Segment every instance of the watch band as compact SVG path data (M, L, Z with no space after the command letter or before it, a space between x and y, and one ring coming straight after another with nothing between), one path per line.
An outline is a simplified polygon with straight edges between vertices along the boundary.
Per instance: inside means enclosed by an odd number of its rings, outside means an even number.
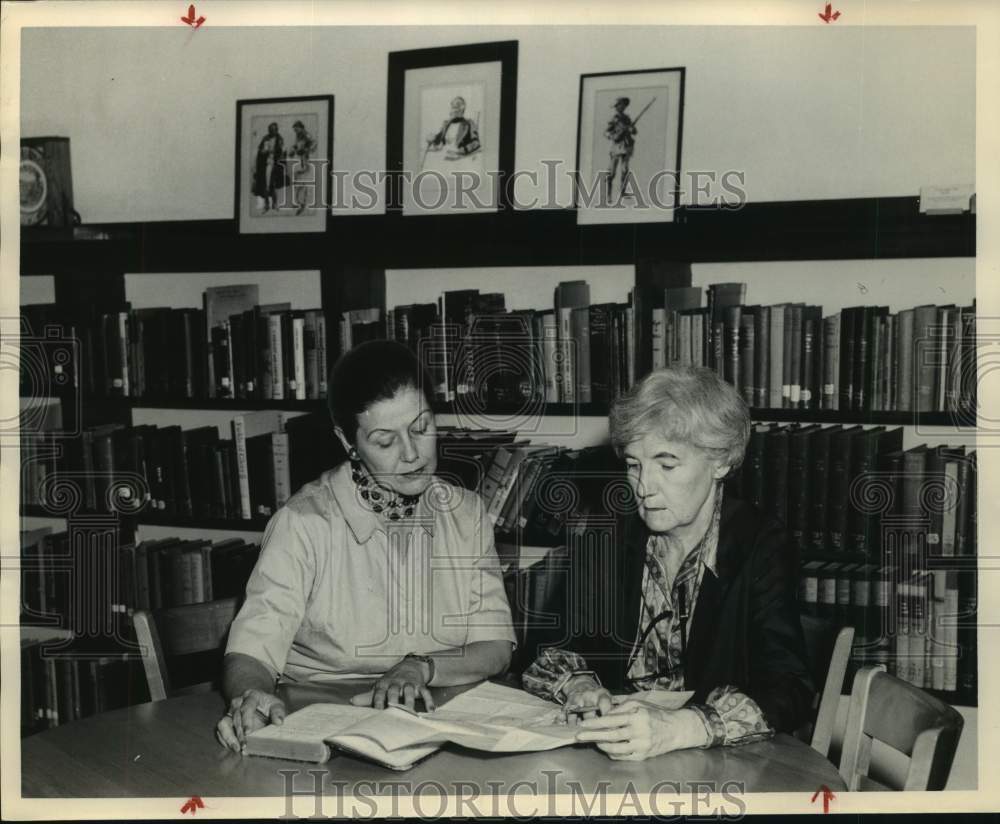
M434 659L426 655L411 653L409 653L404 656L404 660L410 659L419 661L428 665L429 673L426 683L429 686L434 677L436 668Z

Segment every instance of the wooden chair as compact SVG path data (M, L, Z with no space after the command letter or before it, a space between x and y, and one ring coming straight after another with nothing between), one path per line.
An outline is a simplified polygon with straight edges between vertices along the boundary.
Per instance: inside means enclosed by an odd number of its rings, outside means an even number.
M221 600L162 609L151 612L138 610L133 613L133 622L152 701L158 701L193 689L171 690L166 661L168 656L179 656L216 651L222 646L239 607L238 599L231 598ZM192 689L205 688L199 684Z
M942 790L946 785L963 726L963 718L954 708L916 687L888 674L879 667L865 667L855 677L850 702L840 765L840 772L849 790ZM869 777L869 770L880 766L872 758L873 744L876 740L909 757L909 766L902 780L877 781Z
M798 734L801 739L809 742L812 748L828 758L840 697L842 692L854 635L854 627L840 627L827 621L807 615L801 615L801 622L812 675L818 690L815 718L810 729L808 725Z

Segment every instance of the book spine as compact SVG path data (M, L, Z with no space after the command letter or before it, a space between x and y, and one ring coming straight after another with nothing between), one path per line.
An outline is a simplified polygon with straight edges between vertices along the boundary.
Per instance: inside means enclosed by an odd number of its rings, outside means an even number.
M592 346L591 337L591 315L589 306L571 310L571 324L572 336L575 343L575 384L574 391L577 402L588 403L595 399L592 394L592 353L599 366L606 362L607 354ZM603 390L605 396L603 400L608 400L609 388L605 382Z
M204 568L202 561L202 554L200 550L185 552L186 561L190 569L191 584L190 603L204 603L207 599L207 594L205 586Z
M275 313L268 316L268 327L270 344L271 378L271 398L278 400L285 399L285 378L283 365L284 361L281 328L281 314Z
M803 568L799 586L799 598L802 603L802 611L807 615L817 615L819 611L819 570L824 564L810 563Z
M325 314L321 311L317 314L316 325L316 339L318 379L318 398L326 398L328 389L327 384L329 371L327 325Z
M288 434L283 432L272 433L271 441L272 445L273 468L275 480L275 501L277 508L283 506L292 495L290 469Z
M819 574L818 581L818 616L830 622L836 622L837 588L837 580L842 564L832 563L826 565Z
M305 385L305 394L308 399L319 399L319 380L317 347L317 311L311 310L305 314L303 332L303 340L305 371L304 381ZM387 320L391 331L391 312L387 312Z
M823 324L824 344L822 400L821 405L823 409L832 410L838 410L839 394L840 321L839 313L825 318Z
M814 369L815 352L817 347L815 322L813 318L804 318L802 333L802 383L799 402L799 407L805 409L812 409L816 407L816 400L813 395Z
M915 410L914 401L914 309L900 311L897 316L897 345L898 359L896 401L897 411L911 411Z
M955 692L958 688L959 643L957 618L960 608L959 599L958 576L955 570L943 570L943 579L944 593L941 613L943 618L940 631L943 635L945 644L943 670L943 690Z
M294 383L289 387L294 389L294 399L299 400L306 400L306 376L304 330L304 317L293 317L292 322L294 366Z
M770 341L770 371L768 383L769 392L767 406L771 408L782 408L785 394L784 384L785 384L783 365L784 341L784 307L780 305L771 306L770 320L771 324L769 337Z
M666 310L662 308L654 308L652 312L651 329L651 344L652 348L651 357L653 371L667 367L665 338L666 328Z
M560 402L565 403L575 403L575 378L576 368L575 362L576 349L572 335L572 308L561 308L559 314L559 347L561 358L561 365Z
M803 306L792 306L791 311L791 325L789 365L790 371L789 408L798 408L801 401L802 379L802 336Z
M240 510L242 519L252 519L252 514L250 493L249 470L246 439L246 429L245 420L242 415L238 415L232 420L233 440L235 445L240 494Z
M754 383L755 389L753 405L762 408L768 407L770 391L769 383L771 346L770 342L771 308L763 305L755 316L755 346Z
M737 357L739 364L739 388L742 396L748 407L753 407L757 402L756 363L756 315L747 313L740 316L740 322Z
M874 640L873 635L878 630L877 622L872 614L871 589L871 582L869 576L873 568L869 565L856 571L852 579L850 599L851 607L851 616L850 625L854 626L856 631L852 658L856 666L867 666L870 662L871 655L870 644Z
M547 312L542 315L542 361L545 386L545 402L550 403L559 403L559 388L562 381L558 342L558 332L556 319L553 313Z

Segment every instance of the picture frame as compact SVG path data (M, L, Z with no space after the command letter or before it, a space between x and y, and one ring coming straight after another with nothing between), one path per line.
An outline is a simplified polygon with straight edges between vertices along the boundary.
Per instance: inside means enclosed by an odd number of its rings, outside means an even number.
M677 67L597 73L581 75L578 115L576 173L574 196L578 224L672 222L679 199L684 102L685 68Z
M238 100L236 118L235 216L239 233L294 233L321 232L326 231L333 152L334 95L316 95L312 96Z
M386 212L406 215L493 212L510 208L514 166L518 44L516 40L392 52L388 58Z

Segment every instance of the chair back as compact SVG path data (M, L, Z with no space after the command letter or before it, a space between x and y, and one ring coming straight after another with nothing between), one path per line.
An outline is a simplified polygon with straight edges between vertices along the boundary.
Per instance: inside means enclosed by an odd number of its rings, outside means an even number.
M909 766L903 783L890 789L911 790L942 790L946 785L963 726L962 716L951 706L918 688L884 672L880 667L867 667L859 670L855 678L850 702L840 766L840 772L849 790L887 789L867 780L872 763L872 744L875 739L910 758Z
M811 730L805 731L803 738L808 740L813 749L826 757L829 753L838 706L843 687L854 635L854 627L840 627L830 622L808 615L801 615L801 621L810 671L817 689L816 711Z
M133 614L133 623L140 648L151 699L155 701L166 699L171 693L171 682L167 668L167 657L182 656L219 650L224 643L239 606L237 597L208 602L173 607L152 611L137 610Z

